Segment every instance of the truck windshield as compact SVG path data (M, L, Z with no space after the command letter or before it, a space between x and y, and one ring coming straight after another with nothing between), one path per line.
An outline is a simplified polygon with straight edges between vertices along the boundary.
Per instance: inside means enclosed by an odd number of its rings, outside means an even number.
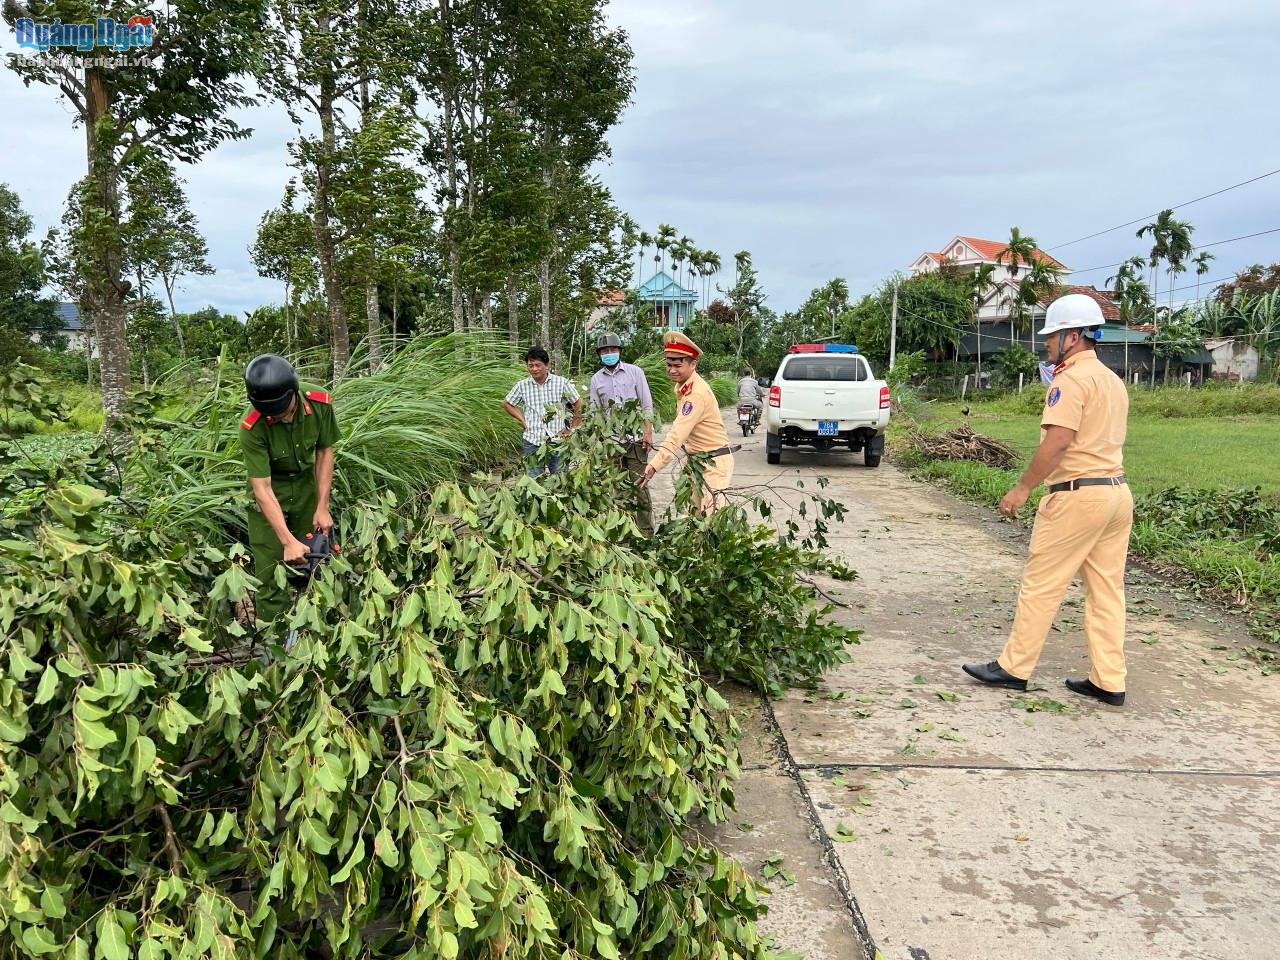
M861 381L867 379L866 367L858 357L825 354L805 356L794 356L789 359L782 373L783 378L790 381Z

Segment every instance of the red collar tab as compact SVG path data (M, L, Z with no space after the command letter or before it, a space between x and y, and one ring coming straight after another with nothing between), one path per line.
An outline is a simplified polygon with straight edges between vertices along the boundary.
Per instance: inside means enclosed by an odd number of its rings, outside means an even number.
M241 427L247 430L251 429L258 421L261 417L261 413L256 409L251 409L241 422Z
M311 415L311 408L310 404L304 401L304 415Z
M1057 365L1054 369L1054 374L1055 376L1060 373L1066 368L1067 364L1064 362Z
M690 393L693 387L692 379L680 386L677 392L679 396L684 396Z
M315 401L328 404L331 403L330 395L328 392L320 390L310 390L305 393L305 398Z

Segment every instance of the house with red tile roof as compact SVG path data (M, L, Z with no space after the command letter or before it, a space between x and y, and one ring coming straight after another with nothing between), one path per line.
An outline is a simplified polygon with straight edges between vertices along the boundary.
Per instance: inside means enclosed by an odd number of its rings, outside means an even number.
M1010 305L1017 288L1018 282L1026 267L1020 262L1015 272L1007 256L1001 256L1006 247L1006 242L957 235L939 251L922 253L911 265L912 276L935 271L945 263L962 272L969 273L976 271L983 263L994 267L993 284L978 307L977 316L983 322L993 322L1008 319L1010 311ZM1035 259L1056 267L1066 273L1069 269L1054 257L1037 248L1032 255Z

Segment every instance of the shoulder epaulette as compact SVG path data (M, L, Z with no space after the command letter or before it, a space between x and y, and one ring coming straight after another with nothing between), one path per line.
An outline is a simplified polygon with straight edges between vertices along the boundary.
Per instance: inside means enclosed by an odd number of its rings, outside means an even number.
M310 390L305 393L306 398L312 400L328 404L331 403L330 396L328 392L320 390Z
M262 414L256 409L252 409L241 422L241 427L247 430L251 429L258 421Z

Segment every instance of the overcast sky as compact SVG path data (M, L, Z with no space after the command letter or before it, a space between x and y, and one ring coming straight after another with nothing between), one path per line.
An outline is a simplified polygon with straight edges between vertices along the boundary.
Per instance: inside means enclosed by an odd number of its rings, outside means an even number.
M1280 81L1274 38L1280 35L1280 3L1168 0L1020 4L856 3L755 0L614 0L609 15L631 34L637 77L635 101L611 136L613 157L602 173L620 205L651 233L664 221L731 264L735 250L751 250L772 307L787 310L832 276L845 276L856 295L958 234L1003 240L1015 224L1075 270L1111 264L1148 248L1131 227L1057 250L1055 246L1280 167L1280 127L1273 108ZM288 121L278 110L252 110L253 140L223 146L185 174L218 276L188 279L179 307L216 306L238 312L281 297L279 285L257 278L246 252L261 213L278 202L287 178ZM25 89L9 71L0 69L0 100L10 121L0 129L0 180L16 188L41 229L57 222L68 188L84 167L83 135L49 89ZM1280 174L1177 211L1196 226L1195 241L1205 244L1280 227ZM1226 277L1247 264L1280 260L1280 233L1208 248L1218 256L1209 279ZM1072 279L1101 286L1113 270L1096 270ZM16 49L10 32L2 49Z

